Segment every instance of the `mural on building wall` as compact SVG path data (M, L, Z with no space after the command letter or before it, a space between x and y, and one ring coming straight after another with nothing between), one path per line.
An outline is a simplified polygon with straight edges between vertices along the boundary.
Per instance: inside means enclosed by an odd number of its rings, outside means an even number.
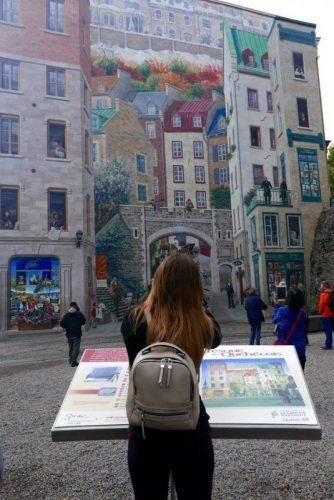
M60 300L59 259L52 257L29 257L23 256L12 259L10 265L10 327L16 326L20 329L29 330L34 330L38 328L51 328L59 322L60 306Z

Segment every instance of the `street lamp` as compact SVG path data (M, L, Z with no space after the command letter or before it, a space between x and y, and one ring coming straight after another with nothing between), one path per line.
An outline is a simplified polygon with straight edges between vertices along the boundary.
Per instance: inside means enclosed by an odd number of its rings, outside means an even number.
M80 248L83 237L83 231L79 229L76 232L76 248Z

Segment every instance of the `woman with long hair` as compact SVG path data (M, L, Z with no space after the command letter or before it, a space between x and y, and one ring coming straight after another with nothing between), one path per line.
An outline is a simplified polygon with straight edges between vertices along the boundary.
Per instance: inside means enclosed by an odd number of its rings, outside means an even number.
M205 349L216 348L221 342L220 327L214 318L203 306L204 295L197 264L187 254L177 253L165 259L156 270L150 292L143 302L133 309L125 316L121 328L122 335L128 352L130 367L139 351L152 343L165 342L175 344L186 352L192 359L198 372ZM209 500L211 496L214 462L211 431L204 405L200 400L200 415L196 429L192 431L170 431L147 429L145 441L139 427L130 426L129 431L128 459L129 469L136 500L167 500L169 475L172 473L179 500Z

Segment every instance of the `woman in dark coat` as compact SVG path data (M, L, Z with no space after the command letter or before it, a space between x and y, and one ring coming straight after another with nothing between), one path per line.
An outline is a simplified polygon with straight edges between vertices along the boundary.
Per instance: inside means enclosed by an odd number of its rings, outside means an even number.
M261 335L261 326L264 321L264 317L262 311L267 309L267 305L263 301L260 296L256 295L256 288L250 288L245 303L245 307L249 324L250 324L251 330L249 338L249 345L254 345L254 341L256 345L260 345Z

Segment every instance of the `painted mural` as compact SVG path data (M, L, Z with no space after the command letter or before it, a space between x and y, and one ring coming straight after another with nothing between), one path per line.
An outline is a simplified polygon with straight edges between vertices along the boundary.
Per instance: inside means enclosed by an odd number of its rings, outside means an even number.
M59 259L52 257L29 257L23 256L12 259L10 265L10 327L16 327L21 330L27 330L46 329L51 328L59 322L60 306L60 296Z

